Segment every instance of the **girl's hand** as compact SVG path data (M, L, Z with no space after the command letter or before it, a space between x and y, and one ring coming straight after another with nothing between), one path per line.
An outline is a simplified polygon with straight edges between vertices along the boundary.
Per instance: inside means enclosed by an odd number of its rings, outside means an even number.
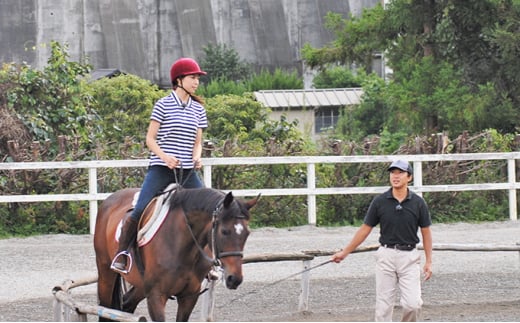
M170 155L166 155L163 159L163 160L166 164L168 168L173 169L178 166L180 165L180 161L175 157Z
M195 159L193 160L194 166L195 169L199 169L202 168L202 160L200 159Z

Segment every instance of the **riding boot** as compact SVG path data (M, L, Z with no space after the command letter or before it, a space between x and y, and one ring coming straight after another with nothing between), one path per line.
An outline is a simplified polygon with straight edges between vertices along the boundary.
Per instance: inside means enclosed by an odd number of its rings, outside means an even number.
M131 261L128 269L127 268L128 257L131 260L131 256L128 250L132 242L136 239L137 233L137 227L138 221L127 215L121 229L121 233L119 239L119 248L113 260L111 265L111 269L117 272L121 273L126 274L130 271L131 267Z

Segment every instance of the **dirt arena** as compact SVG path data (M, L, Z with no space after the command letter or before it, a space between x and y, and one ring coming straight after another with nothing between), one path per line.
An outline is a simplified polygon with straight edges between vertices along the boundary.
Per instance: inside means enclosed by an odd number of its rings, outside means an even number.
M213 319L220 321L373 321L374 301L374 261L372 252L352 254L341 264L327 264L311 271L310 297L307 311L299 312L300 276L284 279L302 270L302 261L244 264L244 282L236 291L231 291L220 285L216 289L217 297ZM519 252L471 252L435 251L433 258L433 278L423 285L424 306L421 321L518 321L520 317L520 261ZM46 235L27 238L0 240L1 281L0 298L0 321L54 321L52 288L68 279L77 279L95 274L96 268L91 235ZM329 228L304 226L284 229L265 228L253 230L245 249L245 254L298 252L305 250L319 250L330 251L339 249L350 239L357 228L353 227ZM460 223L447 225L439 224L432 227L434 243L485 244L515 245L520 242L520 220L479 224ZM92 305L96 304L96 286L94 284L73 290L74 299ZM167 320L175 320L175 301L170 301L167 307ZM377 229L368 237L365 246L377 243L378 234ZM200 309L197 305L190 321L201 321ZM320 264L329 257L320 257L313 260L312 265ZM399 320L400 311L397 300L394 320ZM143 302L138 309L139 313L148 316ZM89 321L96 321L97 317L89 316Z

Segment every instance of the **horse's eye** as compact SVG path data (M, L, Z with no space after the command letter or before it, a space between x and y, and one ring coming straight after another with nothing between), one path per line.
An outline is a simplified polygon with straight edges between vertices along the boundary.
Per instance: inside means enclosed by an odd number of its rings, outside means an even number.
M231 234L231 231L228 229L222 229L222 231L221 231L223 235L227 236Z

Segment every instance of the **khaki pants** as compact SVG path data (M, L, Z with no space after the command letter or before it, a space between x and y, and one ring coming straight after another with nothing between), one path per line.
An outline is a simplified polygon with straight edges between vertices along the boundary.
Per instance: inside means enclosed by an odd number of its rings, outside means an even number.
M375 321L392 321L393 309L398 287L401 295L400 303L402 307L402 321L417 321L422 304L421 294L420 267L420 254L418 250L404 251L389 248L381 247L376 251L376 298Z

